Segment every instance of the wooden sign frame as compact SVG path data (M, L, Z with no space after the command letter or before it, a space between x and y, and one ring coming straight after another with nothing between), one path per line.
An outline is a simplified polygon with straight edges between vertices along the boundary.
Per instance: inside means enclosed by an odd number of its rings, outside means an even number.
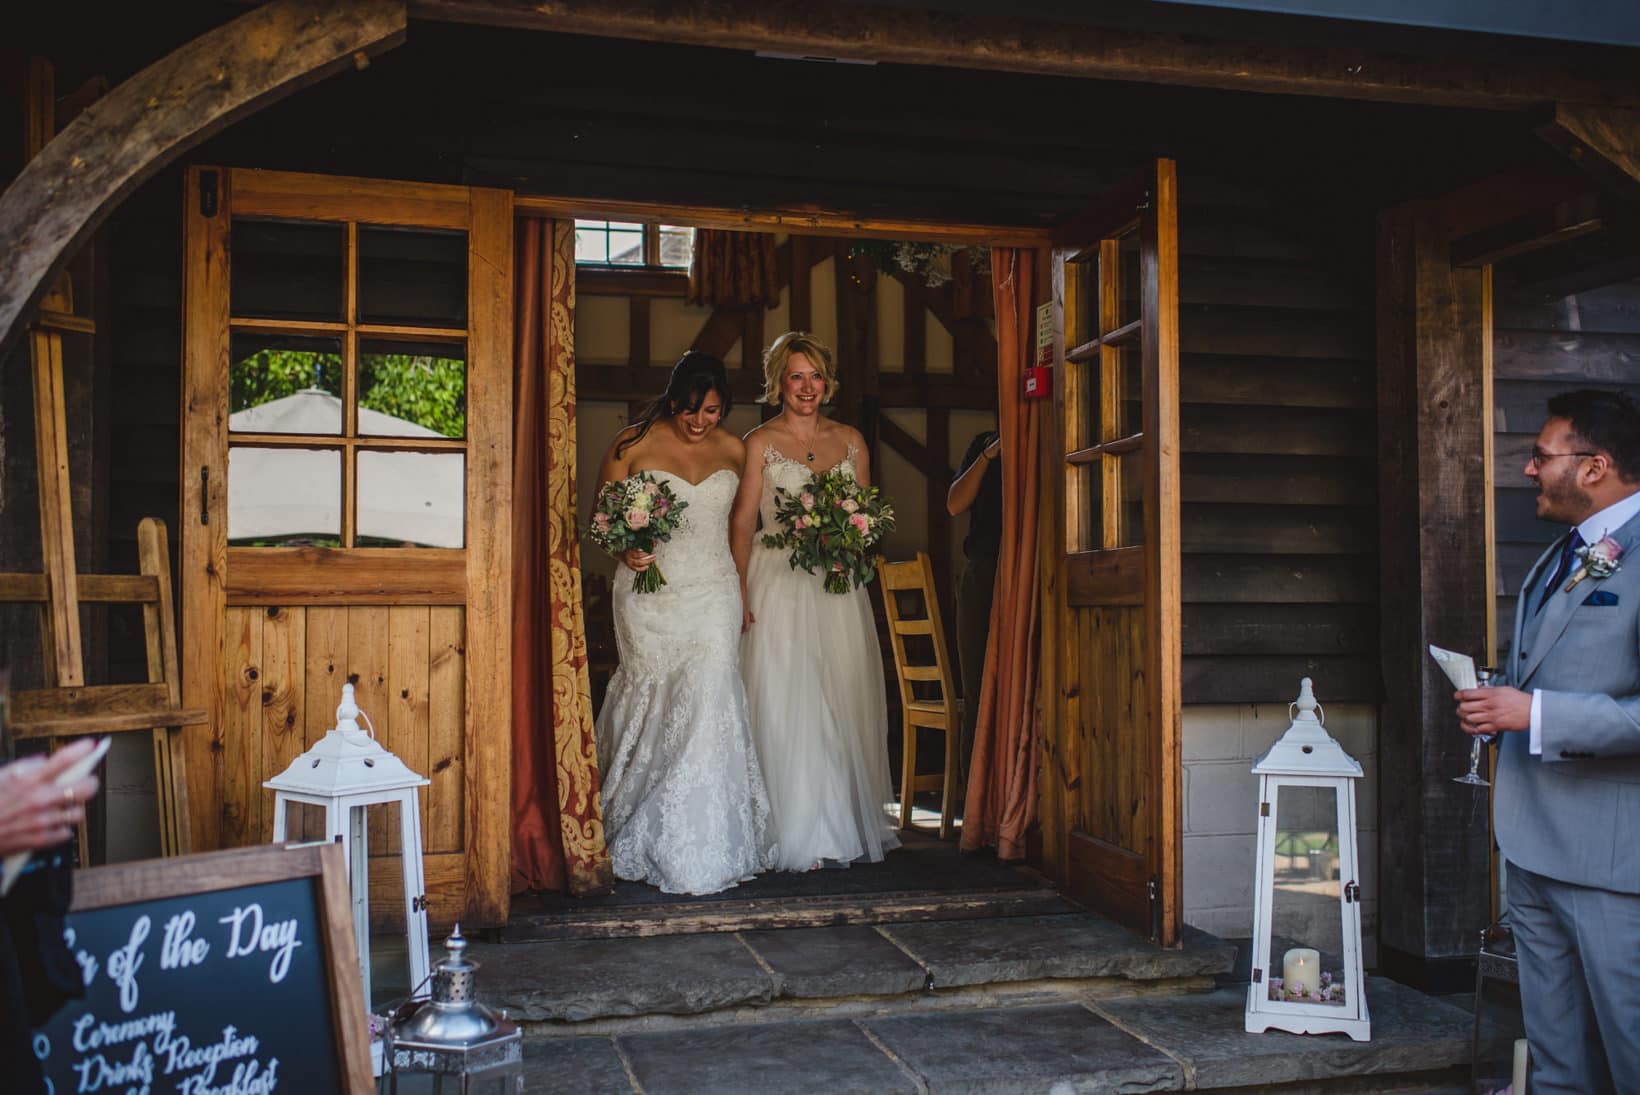
M75 871L70 915L150 901L156 901L292 880L314 879L319 887L316 896L335 1039L335 1047L343 1089L355 1095L368 1095L376 1090L370 1062L366 1006L360 981L347 872L341 847L335 843L294 847L265 845L171 858L152 859Z

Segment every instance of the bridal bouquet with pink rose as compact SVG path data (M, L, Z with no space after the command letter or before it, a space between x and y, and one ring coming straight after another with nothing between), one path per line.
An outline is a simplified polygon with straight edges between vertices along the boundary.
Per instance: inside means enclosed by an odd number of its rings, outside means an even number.
M606 552L618 557L633 547L652 554L658 544L667 541L682 525L681 513L689 504L676 497L670 486L643 472L609 483L600 490L587 532L588 537ZM634 575L633 592L650 593L658 590L667 583L657 564Z
M761 540L766 547L789 550L790 567L824 575L824 591L841 595L870 581L875 575L879 559L870 549L895 527L894 511L875 488L862 488L848 471L837 469L816 474L795 494L782 489L776 490L775 507L778 529L765 534Z

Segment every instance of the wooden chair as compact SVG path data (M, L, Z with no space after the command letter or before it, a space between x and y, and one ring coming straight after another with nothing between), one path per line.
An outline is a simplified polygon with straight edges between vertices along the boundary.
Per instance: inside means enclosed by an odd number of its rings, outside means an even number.
M958 790L961 706L954 691L950 657L944 635L930 560L926 552L919 552L913 561L883 564L879 570L882 593L901 696L904 741L900 807L900 829L910 828L915 792L938 789L941 793L940 837L948 838L952 831ZM917 728L937 729L945 733L944 774L917 776ZM928 636L932 650L932 662L913 663L907 655L906 636ZM920 593L923 607L919 616L907 616L901 610L900 597ZM915 684L938 685L938 698L918 697Z

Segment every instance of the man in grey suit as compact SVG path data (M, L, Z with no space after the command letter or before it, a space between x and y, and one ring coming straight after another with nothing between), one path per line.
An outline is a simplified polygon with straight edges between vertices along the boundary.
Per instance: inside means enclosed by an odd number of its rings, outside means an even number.
M1527 576L1518 600L1504 686L1458 691L1458 715L1467 733L1499 736L1499 755L1493 811L1497 840L1506 859L1509 911L1517 944L1526 1029L1534 1060L1533 1093L1640 1092L1640 406L1621 394L1584 390L1555 396L1524 473L1537 484L1536 516L1572 527L1547 550Z

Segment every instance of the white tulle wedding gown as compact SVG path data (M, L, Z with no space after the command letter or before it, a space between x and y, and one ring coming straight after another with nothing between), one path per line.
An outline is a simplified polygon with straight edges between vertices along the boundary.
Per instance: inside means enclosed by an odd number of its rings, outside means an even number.
M886 697L881 654L867 591L863 587L842 595L824 592L821 575L790 568L787 551L764 547L757 535L748 566L748 602L756 621L741 641L741 666L746 686L753 734L773 805L780 868L790 870L879 859L900 842L884 808L892 799L887 749ZM774 527L775 489L798 493L812 470L768 447L765 453L760 511L765 529ZM854 474L853 450L839 466Z
M738 577L727 545L728 514L740 481L734 471L722 470L695 484L665 471L648 473L669 480L676 495L688 504L685 525L655 552L667 584L654 593L633 593L631 570L620 565L614 579L613 604L620 664L613 676L595 727L602 778L605 831L616 877L652 884L669 893L703 894L720 891L775 865L775 850L768 795L750 733L738 652L742 616Z

